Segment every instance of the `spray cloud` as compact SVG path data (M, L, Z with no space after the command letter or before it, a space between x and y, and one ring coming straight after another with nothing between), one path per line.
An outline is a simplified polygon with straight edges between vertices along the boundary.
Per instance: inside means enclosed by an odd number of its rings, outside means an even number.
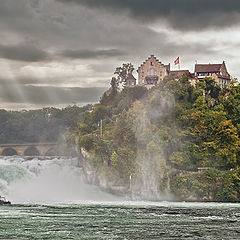
M174 98L169 92L157 91L159 89L154 89L154 91L150 91L149 96L142 101L135 102L130 113L130 118L132 122L137 142L137 155L136 160L138 167L137 173L132 184L132 189L133 194L143 199L154 200L162 200L169 199L170 195L168 191L168 168L166 162L166 154L163 149L168 140L163 137L164 135L159 127L163 121L167 121L170 114L172 114L174 105Z

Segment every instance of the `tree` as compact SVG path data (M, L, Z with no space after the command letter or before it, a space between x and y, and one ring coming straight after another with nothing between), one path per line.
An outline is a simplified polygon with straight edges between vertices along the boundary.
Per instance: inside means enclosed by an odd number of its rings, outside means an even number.
M117 80L119 83L126 84L126 82L128 78L129 75L132 74L133 70L134 70L134 66L130 63L126 63L121 66L123 67L117 67L114 73L115 74L117 75Z
M105 92L104 93L100 100L100 102L101 104L106 106L113 105L115 104L116 96L118 95L119 87L119 81L114 77L112 77L110 84L111 85L110 89L109 89Z
M237 168L238 168L239 164L239 157L238 155L240 147L240 141L237 135L237 130L233 125L231 120L226 120L228 121L222 121L219 125L218 131L216 135L216 139L215 144L216 142L217 156L218 156L222 158L226 166Z
M112 94L117 92L119 89L119 81L114 77L112 77L110 85L111 85L111 92Z

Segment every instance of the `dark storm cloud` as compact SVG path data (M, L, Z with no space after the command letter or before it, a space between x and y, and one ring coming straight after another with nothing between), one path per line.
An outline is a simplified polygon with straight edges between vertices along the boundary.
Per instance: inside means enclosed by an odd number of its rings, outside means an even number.
M167 42L163 42L161 46L158 47L160 53L165 56L171 57L177 55L175 54L187 55L195 55L202 54L206 55L215 54L217 53L217 50L214 50L211 41L203 43L190 43L192 44L182 42L178 43L171 42L169 41L165 41Z
M40 104L70 104L74 102L79 103L93 103L99 101L100 97L107 88L99 88L95 87L89 88L81 88L77 87L73 88L48 87L35 86L3 85L0 89L0 96L1 102L16 103Z
M90 59L94 58L105 57L107 58L121 56L125 55L125 53L124 52L117 49L104 49L94 50L84 49L80 49L78 50L67 50L63 51L62 56L73 59Z
M154 21L158 19L166 20L171 27L182 30L192 30L216 27L225 27L234 25L239 23L240 19L239 12L240 14L240 1L236 0L160 0L106 0L55 0L66 4L75 3L92 8L109 10L115 13L122 13L124 12L134 18L141 21Z
M21 61L28 62L34 62L45 61L50 59L50 55L46 52L44 50L38 49L38 48L34 46L20 45L13 45L15 46L9 45L0 45L0 58L4 58L5 59Z
M226 39L227 43L222 45L218 32L211 31L195 33L187 32L181 33L166 29L166 23L179 30L195 30L218 26L222 27L231 25L239 22L238 16L240 1L235 1L207 0L144 0L54 0L0 0L0 70L0 102L48 104L80 102L97 102L105 89L96 87L108 86L115 68L121 66L123 62L132 62L136 68L151 54L155 55L164 63L172 62L179 55L182 63L187 62L191 68L193 60L207 59L206 61L226 59L226 52L237 54L236 46L232 46L234 38ZM77 88L60 88L60 86L73 86ZM79 86L94 88L78 88Z

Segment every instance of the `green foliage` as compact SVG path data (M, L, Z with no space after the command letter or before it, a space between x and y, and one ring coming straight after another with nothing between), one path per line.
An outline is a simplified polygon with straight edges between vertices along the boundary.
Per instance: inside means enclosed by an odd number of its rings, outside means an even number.
M57 141L59 137L65 132L67 128L71 129L71 132L74 132L76 127L77 123L82 120L83 114L92 108L91 104L80 108L76 106L69 106L63 109L49 108L44 108L39 110L19 111L10 111L0 110L0 143L4 144L13 143L45 142L53 142Z
M240 153L240 86L233 86L228 89L221 90L210 77L199 81L194 87L185 75L177 81L167 77L157 85L149 90L141 86L131 87L124 87L120 92L117 86L118 80L112 80L111 87L102 98L100 104L95 105L92 112L87 112L78 124L79 146L88 150L91 154L90 161L101 173L105 172L118 182L128 184L130 174L134 182L137 178L141 185L149 181L157 181L159 189L163 190L167 188L168 177L170 173L170 187L172 192L182 199L230 201L240 201L239 190L240 179L239 175ZM100 135L100 128L96 125L101 118L103 122L103 136ZM198 173L197 171L199 167L209 167L209 171ZM149 173L147 179L143 180L145 172ZM138 177L143 176L141 181Z
M121 66L123 67L120 67L116 68L115 72L113 73L117 75L117 79L119 83L123 83L125 85L126 82L129 75L130 73L131 75L134 69L134 66L130 63L126 63Z
M195 173L189 174L175 175L171 180L171 189L173 193L181 199L188 199L200 201L215 201L234 202L239 201L240 195L240 180L239 176L240 172L239 170L233 171L221 171L214 169L210 169L203 173Z
M104 93L100 100L100 102L102 105L109 106L111 105L112 106L116 104L116 96L118 95L119 87L119 82L114 76L111 81L111 88L105 92Z
M80 137L79 142L79 146L83 148L87 151L89 151L93 149L94 147L94 137L90 135L91 136L88 135Z
M117 166L119 160L118 157L117 153L114 151L111 156L111 160L110 158L111 162L111 165L115 167L116 166Z
M141 86L136 86L134 87L125 87L119 95L118 98L118 103L117 107L120 112L124 110L124 109L126 110L130 108L133 102L144 97L147 93L147 89L145 87Z

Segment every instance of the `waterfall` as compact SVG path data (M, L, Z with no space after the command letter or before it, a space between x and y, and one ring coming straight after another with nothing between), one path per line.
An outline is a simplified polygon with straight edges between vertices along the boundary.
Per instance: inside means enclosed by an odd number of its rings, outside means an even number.
M5 195L13 202L53 202L86 201L112 201L117 200L115 196L109 194L101 191L98 187L90 185L85 182L84 176L82 168L78 168L78 158L60 157L35 157L31 158L16 156L2 157L0 159L0 195Z

